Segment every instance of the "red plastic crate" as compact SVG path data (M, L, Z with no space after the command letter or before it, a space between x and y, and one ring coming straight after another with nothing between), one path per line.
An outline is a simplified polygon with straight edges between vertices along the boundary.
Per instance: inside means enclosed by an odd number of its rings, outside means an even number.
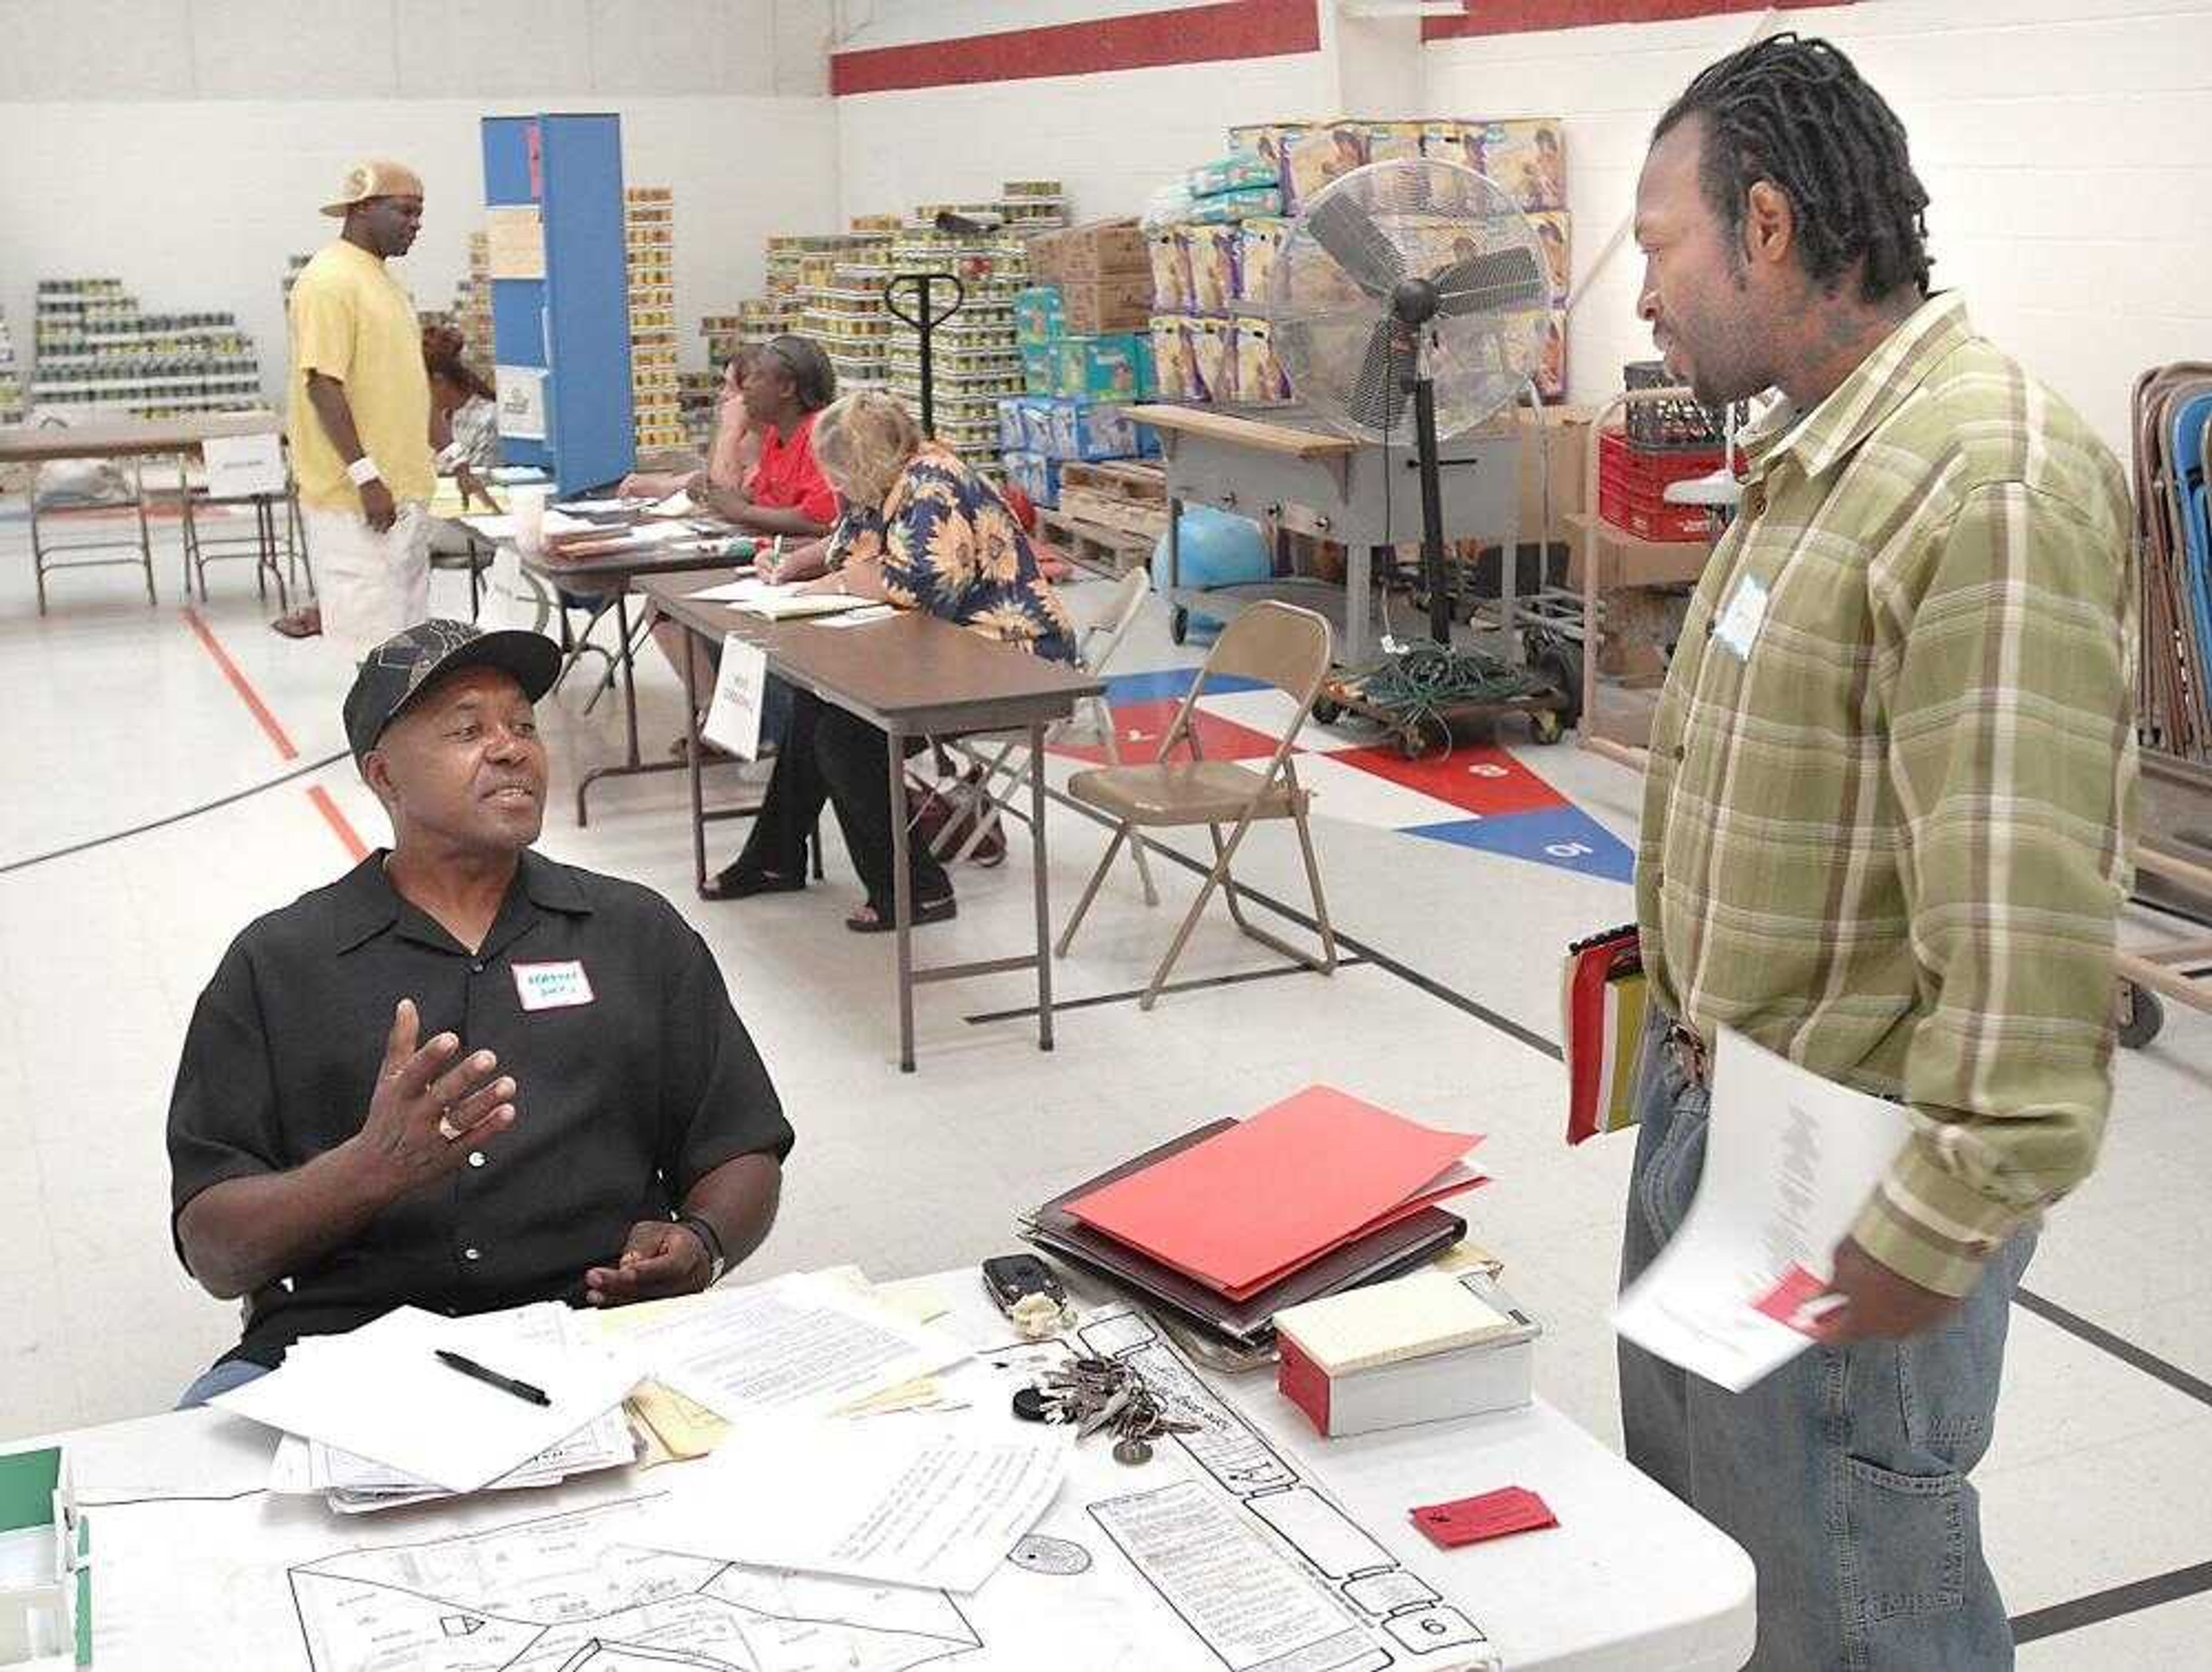
M1705 477L1721 467L1722 449L1655 453L1633 447L1622 432L1607 429L1600 435L1599 514L1603 520L1641 538L1659 543L1702 541L1708 538L1711 525L1705 508L1670 504L1665 500L1665 489L1674 483Z

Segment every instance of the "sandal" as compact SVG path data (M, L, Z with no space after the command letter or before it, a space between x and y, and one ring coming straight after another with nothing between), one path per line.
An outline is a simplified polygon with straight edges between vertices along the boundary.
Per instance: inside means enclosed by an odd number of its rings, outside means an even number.
M319 611L316 606L307 606L289 611L272 620L270 624L272 630L290 639L300 640L319 635L322 630Z
M697 887L702 898L712 901L738 899L761 895L799 891L806 887L805 874L789 875L734 866L709 878Z
M870 934L892 932L896 927L891 913L881 912L871 903L848 917L844 922L848 929L857 933ZM936 901L915 905L909 927L917 927L952 920L957 914L957 897L949 894Z

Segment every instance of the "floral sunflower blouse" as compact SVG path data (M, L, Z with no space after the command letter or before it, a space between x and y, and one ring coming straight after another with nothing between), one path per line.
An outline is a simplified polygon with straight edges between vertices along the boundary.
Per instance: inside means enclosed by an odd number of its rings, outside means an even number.
M1074 633L1070 618L1039 568L1032 545L1000 496L956 455L936 443L927 443L908 464L879 511L849 507L833 535L829 557L831 568L880 556L885 594L900 607L921 610L1049 660L1074 660Z

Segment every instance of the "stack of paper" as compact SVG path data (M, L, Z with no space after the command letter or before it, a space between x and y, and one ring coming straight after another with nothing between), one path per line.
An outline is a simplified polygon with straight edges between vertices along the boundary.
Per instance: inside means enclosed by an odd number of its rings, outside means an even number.
M799 591L796 586L763 587L732 604L731 607L774 621L836 614L868 607L872 600L847 593Z
M704 1456L716 1449L729 1432L731 1424L713 1408L652 1378L633 1391L628 1407L646 1443L646 1464ZM714 1310L715 1297L694 1296L592 1313L587 1320L600 1339L619 1343L643 1339L666 1346L684 1332L689 1321ZM872 1284L856 1266L828 1269L815 1275L822 1281L836 1284L859 1298L864 1308L920 1328L950 1310L927 1279L879 1286ZM840 1416L858 1417L939 1409L945 1405L941 1385L934 1376L921 1376L875 1388L836 1409Z
M1068 1213L1232 1301L1249 1297L1316 1260L1487 1181L1462 1160L1480 1135L1427 1128L1332 1088L1316 1086L1065 1205Z
M586 1341L563 1307L547 1305L466 1318L449 1318L402 1307L350 1334L295 1342L279 1370L210 1402L294 1437L306 1446L280 1447L276 1490L340 1492L349 1507L539 1480L632 1460L635 1451L619 1426L623 1400L641 1377L635 1356ZM544 1395L543 1405L454 1369L437 1356L441 1350L462 1356Z
M457 519L479 537L495 544L511 541L517 538L517 518L512 514L471 514ZM596 531L598 526L579 518L568 516L549 508L543 514L543 532L545 538Z
M599 1330L636 1354L660 1389L726 1422L772 1413L822 1417L909 1408L938 1396L929 1377L969 1356L962 1343L836 1277L821 1274L793 1274L758 1285L715 1291L649 1308L620 1309L599 1319ZM676 1406L673 1414L691 1427L691 1439L720 1438L699 1433L695 1414Z

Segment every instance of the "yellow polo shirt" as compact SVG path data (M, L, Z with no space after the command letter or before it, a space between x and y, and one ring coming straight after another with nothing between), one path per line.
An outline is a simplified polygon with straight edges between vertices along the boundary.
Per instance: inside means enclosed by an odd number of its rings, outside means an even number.
M416 314L410 297L377 257L342 239L318 252L299 273L289 304L291 356L289 436L301 501L319 508L360 512L361 497L306 393L309 369L343 383L361 443L397 502L428 502L435 489L435 468L428 441L429 392Z

